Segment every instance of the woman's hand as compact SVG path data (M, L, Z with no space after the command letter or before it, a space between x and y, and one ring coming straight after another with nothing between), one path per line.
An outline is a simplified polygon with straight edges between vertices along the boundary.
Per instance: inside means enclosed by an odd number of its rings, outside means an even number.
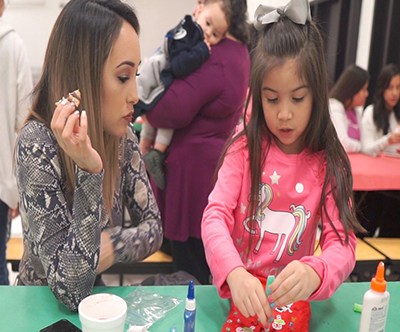
M300 300L307 300L319 287L321 283L321 280L319 276L312 267L295 260L289 263L276 278L270 286L271 293L269 298L276 306L281 307Z
M261 283L257 278L253 276L242 267L237 267L228 274L227 280L232 296L233 301L243 316L247 318L252 316L257 315L264 327L269 326L268 320L273 317L273 313L268 301L266 294Z
M65 152L80 168L90 173L100 173L104 167L100 156L96 150L92 147L90 139L87 133L88 127L87 116L85 111L82 111L81 117L76 109L74 103L69 102L67 99L63 99L56 108L51 122L51 128L60 146Z
M114 247L110 236L106 230L101 233L101 240L100 255L98 269L98 273L101 273L106 270L113 265L114 261Z
M397 127L396 130L390 134L389 138L388 140L390 145L395 144L399 144L400 142L400 130L397 130Z
M16 218L19 214L19 204L18 202L17 208L13 209L10 208L9 211L9 218L12 219Z

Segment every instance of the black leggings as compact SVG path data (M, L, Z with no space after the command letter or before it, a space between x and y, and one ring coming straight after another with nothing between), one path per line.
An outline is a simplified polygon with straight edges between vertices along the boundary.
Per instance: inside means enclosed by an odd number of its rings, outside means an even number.
M210 272L205 256L204 247L201 239L195 238L189 238L186 242L176 241L171 241L172 246L173 268L175 272L182 270L192 275L202 284L210 284Z

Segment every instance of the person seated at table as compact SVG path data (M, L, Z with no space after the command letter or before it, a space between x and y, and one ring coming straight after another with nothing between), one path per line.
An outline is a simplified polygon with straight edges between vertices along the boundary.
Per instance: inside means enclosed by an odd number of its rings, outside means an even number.
M16 174L19 191L24 250L19 269L18 285L48 285L58 300L75 312L82 299L90 294L94 285L104 285L100 274L116 262L128 263L141 260L158 250L162 242L163 233L160 215L146 172L136 137L131 124L134 104L138 102L136 83L137 68L140 62L139 27L137 16L131 8L119 0L70 0L58 17L51 34L46 53L42 75L33 93L33 105L16 143ZM123 227L123 205L129 210L132 226L127 228ZM78 88L80 92L67 93Z
M365 110L362 119L361 138L362 146L361 151L367 154L374 155L386 149L391 145L400 144L400 130L399 126L400 118L400 72L399 67L393 64L388 64L382 68L378 76L373 100L373 104L369 105Z
M339 139L343 146L346 152L358 152L361 150L360 131L360 127L363 107L368 96L369 73L365 70L353 64L347 67L342 73L336 83L329 92L329 103L332 120L338 135Z
M256 315L265 328L272 317L272 307L279 307L303 300L321 300L329 298L354 269L356 238L353 232L364 231L356 218L353 201L351 169L348 157L336 134L329 112L326 68L322 38L318 29L311 19L308 0L298 0L297 5L305 10L294 9L296 18L291 18L290 4L284 9L279 8L271 13L270 6L260 5L255 14L255 27L262 33L254 51L250 83L250 93L253 102L250 120L230 141L221 157L218 167L217 180L202 218L202 234L207 260L216 286L221 297L230 297L243 316L247 317ZM319 257L314 256L317 230L319 222L323 227L320 242L322 253ZM258 276L265 279L269 276L277 276L269 287L267 296Z

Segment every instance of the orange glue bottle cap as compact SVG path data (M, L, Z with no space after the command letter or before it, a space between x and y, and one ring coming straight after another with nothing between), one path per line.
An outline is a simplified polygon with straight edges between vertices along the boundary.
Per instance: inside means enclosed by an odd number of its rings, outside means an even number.
M371 283L371 289L375 291L380 292L382 293L386 291L387 283L385 279L384 280L385 268L384 263L381 261L378 265L377 269L376 276L372 278Z

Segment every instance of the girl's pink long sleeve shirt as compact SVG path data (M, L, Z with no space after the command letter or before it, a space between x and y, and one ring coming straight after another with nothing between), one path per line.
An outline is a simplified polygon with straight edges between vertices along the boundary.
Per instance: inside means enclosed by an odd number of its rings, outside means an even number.
M218 173L218 180L209 197L209 202L204 212L202 222L202 239L205 247L206 257L213 276L213 280L221 297L227 298L231 296L226 280L229 273L237 267L243 267L252 273L266 278L270 275L276 276L290 261L297 260L312 267L321 278L321 285L308 300L323 300L329 298L350 274L355 265L356 236L349 230L349 243L344 244L345 230L339 218L338 210L330 193L327 197L326 203L327 211L343 242L339 239L325 215L322 219L322 234L320 242L322 252L320 256L314 256L318 223L321 222L319 206L326 166L321 164L322 153L312 154L306 150L299 154L293 155L284 154L273 142L270 148L262 174L262 182L260 186L261 203L256 209L255 223L251 224L247 214L251 183L248 151L245 147L247 142L244 135L232 145ZM253 237L250 251L249 246L250 233Z

